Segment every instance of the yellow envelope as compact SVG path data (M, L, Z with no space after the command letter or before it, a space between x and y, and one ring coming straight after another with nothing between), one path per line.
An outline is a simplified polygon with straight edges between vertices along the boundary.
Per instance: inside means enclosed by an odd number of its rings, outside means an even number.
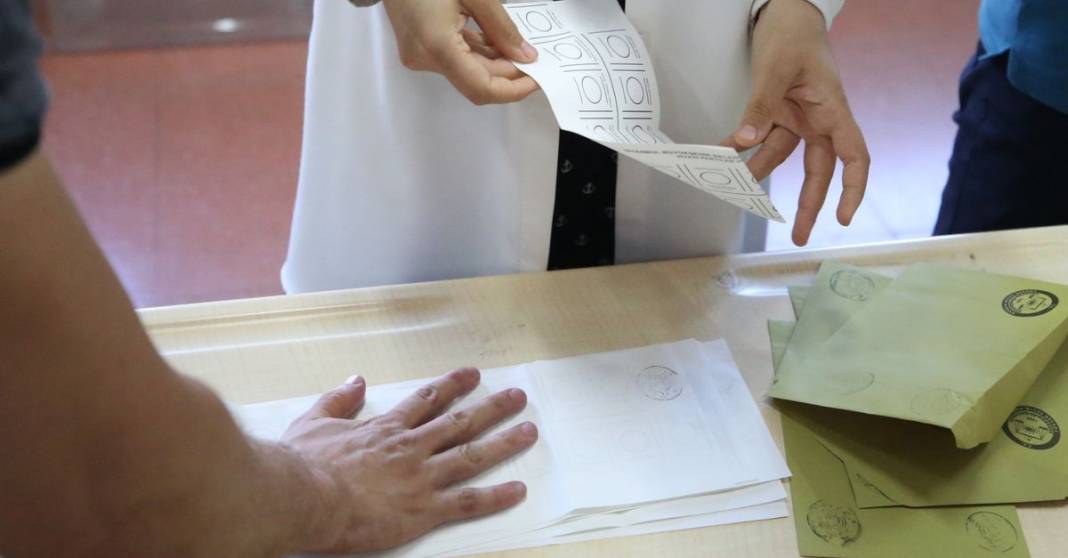
M1060 349L991 442L970 450L962 450L953 446L951 433L944 429L923 424L806 405L794 418L845 464L858 506L862 508L899 505L916 506L1011 503L1068 499L1068 441L1062 441L1061 425L1068 417L1068 342ZM793 322L768 322L776 352L781 352L794 329ZM791 288L790 297L797 315L816 308L805 305L807 292L804 288Z
M1068 334L1068 305L1060 302L1068 296L1068 286L924 264L910 266L894 281L884 285L874 274L839 264L823 264L810 293L810 302L825 315L821 321L803 312L783 358L778 375L769 394L776 398L929 424L951 430L958 448L970 448L993 439ZM840 314L849 314L839 327L830 326ZM819 324L818 334L806 331L811 321Z
M1017 513L1013 506L962 506L913 509L900 507L862 508L857 503L845 464L821 443L796 417L816 407L782 401L778 406L781 412L786 454L793 476L790 480L791 501L800 551L803 556L858 558L960 558L985 555L997 555L1016 558L1028 557L1029 553ZM793 328L793 323L769 322L774 360L778 363Z
M782 417L787 459L793 475L790 481L791 498L800 551L803 556L873 558L968 558L985 555L1009 557L1025 557L1030 555L1014 506L966 506L919 508L891 507L864 509L857 506L842 463L786 413Z

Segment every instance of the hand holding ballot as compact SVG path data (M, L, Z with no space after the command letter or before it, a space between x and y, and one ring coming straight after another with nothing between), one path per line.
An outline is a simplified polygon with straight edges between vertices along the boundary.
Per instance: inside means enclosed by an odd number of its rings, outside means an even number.
M386 0L384 4L395 33L401 62L411 70L437 72L447 78L457 90L475 104L505 103L519 101L538 89L537 84L518 70L510 61L531 62L537 58L537 51L524 41L498 0L437 0L430 2L418 0ZM479 31L465 25L472 18L478 23Z

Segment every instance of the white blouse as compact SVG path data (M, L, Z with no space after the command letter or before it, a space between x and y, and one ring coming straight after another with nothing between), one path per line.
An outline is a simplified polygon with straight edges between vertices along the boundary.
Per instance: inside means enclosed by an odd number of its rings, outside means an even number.
M475 107L438 74L412 72L401 65L391 28L382 5L358 10L342 0L316 0L307 74L302 163L288 255L282 270L283 287L290 293L544 270L547 262L557 171L558 128L545 96L539 92L519 104ZM662 103L661 129L679 143L716 144L733 132L744 109L750 87L749 30L752 15L767 0L627 0L627 14L644 39L653 57ZM631 160L619 158L616 211L616 263L725 254L741 251L745 219L741 211L689 186ZM811 0L831 21L844 0Z

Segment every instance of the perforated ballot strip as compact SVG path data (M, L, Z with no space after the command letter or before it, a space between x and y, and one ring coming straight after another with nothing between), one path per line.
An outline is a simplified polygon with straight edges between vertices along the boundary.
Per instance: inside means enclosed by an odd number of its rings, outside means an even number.
M641 38L614 0L555 1L504 5L522 33L540 52L536 62L519 66L544 89L561 128L587 138L763 218L780 222L784 220L738 153L730 147L676 144L660 128L660 97L651 58Z

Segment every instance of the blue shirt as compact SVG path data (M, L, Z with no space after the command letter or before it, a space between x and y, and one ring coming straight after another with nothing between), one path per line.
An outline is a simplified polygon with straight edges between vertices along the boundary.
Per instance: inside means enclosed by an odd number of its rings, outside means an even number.
M20 161L36 147L39 139L41 126L47 105L47 93L37 68L37 60L41 51L41 41L34 29L29 0L0 0L0 172Z
M987 52L986 56L995 56L1007 52L1009 56L1008 67L1008 78L1015 87L1035 99L1061 112L1068 114L1068 0L982 0L979 15L979 30L983 46Z

